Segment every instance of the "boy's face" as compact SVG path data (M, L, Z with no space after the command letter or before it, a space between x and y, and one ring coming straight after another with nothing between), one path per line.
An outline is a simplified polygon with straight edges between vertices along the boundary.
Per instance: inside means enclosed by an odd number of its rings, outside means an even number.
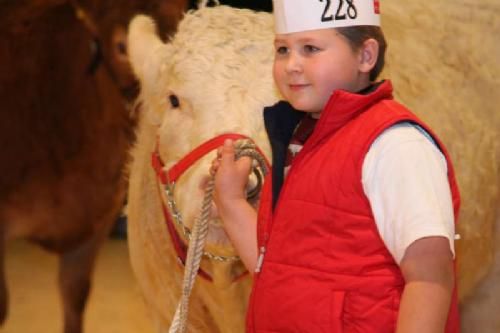
M286 34L276 35L275 42L275 58L273 70L274 79L284 98L296 109L317 114L321 112L333 92L338 89L354 92L361 90L367 85L367 77L361 73L359 69L361 58L358 52L354 52L347 40L333 29L322 29Z

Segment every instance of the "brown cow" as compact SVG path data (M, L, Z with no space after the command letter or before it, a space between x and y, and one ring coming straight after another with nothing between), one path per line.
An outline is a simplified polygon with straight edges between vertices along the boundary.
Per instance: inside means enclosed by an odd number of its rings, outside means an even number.
M138 12L146 12L158 19L164 34L173 31L187 5L187 0L83 0L79 3L73 0L17 0L0 3L0 94L2 118L0 127L0 324L5 321L7 313L7 293L4 274L4 246L6 238L27 238L60 256L59 282L64 306L64 333L82 332L82 316L90 286L90 277L98 249L108 234L125 200L126 182L122 169L127 161L127 151L133 141L135 121L124 102L133 100L138 89L126 59L125 30L131 16Z

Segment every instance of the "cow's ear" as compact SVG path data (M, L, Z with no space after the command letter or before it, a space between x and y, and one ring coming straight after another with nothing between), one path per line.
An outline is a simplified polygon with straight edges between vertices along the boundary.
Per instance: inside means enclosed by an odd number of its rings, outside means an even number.
M170 51L170 46L162 42L158 35L156 25L152 18L144 15L138 15L132 19L129 26L128 37L128 54L133 71L141 83L141 87L148 90L148 87L154 88L158 81L162 66L169 57Z
M170 46L162 42L158 35L156 25L152 18L144 15L139 15L133 18L129 26L128 35L128 54L133 71L140 82L141 90L141 96L145 103L145 108L147 117L150 123L157 125L161 124L166 107L162 91L162 77L165 73L165 68L170 52Z

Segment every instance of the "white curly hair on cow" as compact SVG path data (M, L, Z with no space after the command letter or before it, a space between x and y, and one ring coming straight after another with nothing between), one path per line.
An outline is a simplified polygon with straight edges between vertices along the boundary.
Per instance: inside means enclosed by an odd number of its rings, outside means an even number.
M142 114L139 124L137 143L132 153L129 193L129 243L132 266L156 321L159 331L164 332L169 326L180 295L183 270L177 262L175 252L165 226L156 176L150 164L151 154L158 142L160 156L167 169L201 143L220 134L231 132L250 136L269 157L270 148L264 129L262 112L264 107L276 103L280 98L270 75L273 61L273 23L271 14L220 6L188 12L180 23L176 35L167 43L163 43L157 35L154 22L146 16L138 16L131 23L129 30L129 56L134 70L141 83ZM198 278L191 298L187 332L243 332L246 306L250 285L250 275L234 281L245 270L240 262L221 262L203 258L201 268L212 276L213 282ZM206 179L210 161L216 156L214 152L203 158L186 172L175 185L174 197L186 227L191 228L200 208L203 194L200 185ZM209 230L206 250L225 257L237 255L216 219ZM182 238L182 231L177 228Z

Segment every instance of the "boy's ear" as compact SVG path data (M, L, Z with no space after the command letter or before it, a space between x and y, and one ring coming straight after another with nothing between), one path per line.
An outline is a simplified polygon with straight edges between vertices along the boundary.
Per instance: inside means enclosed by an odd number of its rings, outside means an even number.
M361 72L368 73L373 69L376 64L377 60L378 60L379 46L378 42L375 39L372 38L365 40L360 50L360 62L359 69Z

